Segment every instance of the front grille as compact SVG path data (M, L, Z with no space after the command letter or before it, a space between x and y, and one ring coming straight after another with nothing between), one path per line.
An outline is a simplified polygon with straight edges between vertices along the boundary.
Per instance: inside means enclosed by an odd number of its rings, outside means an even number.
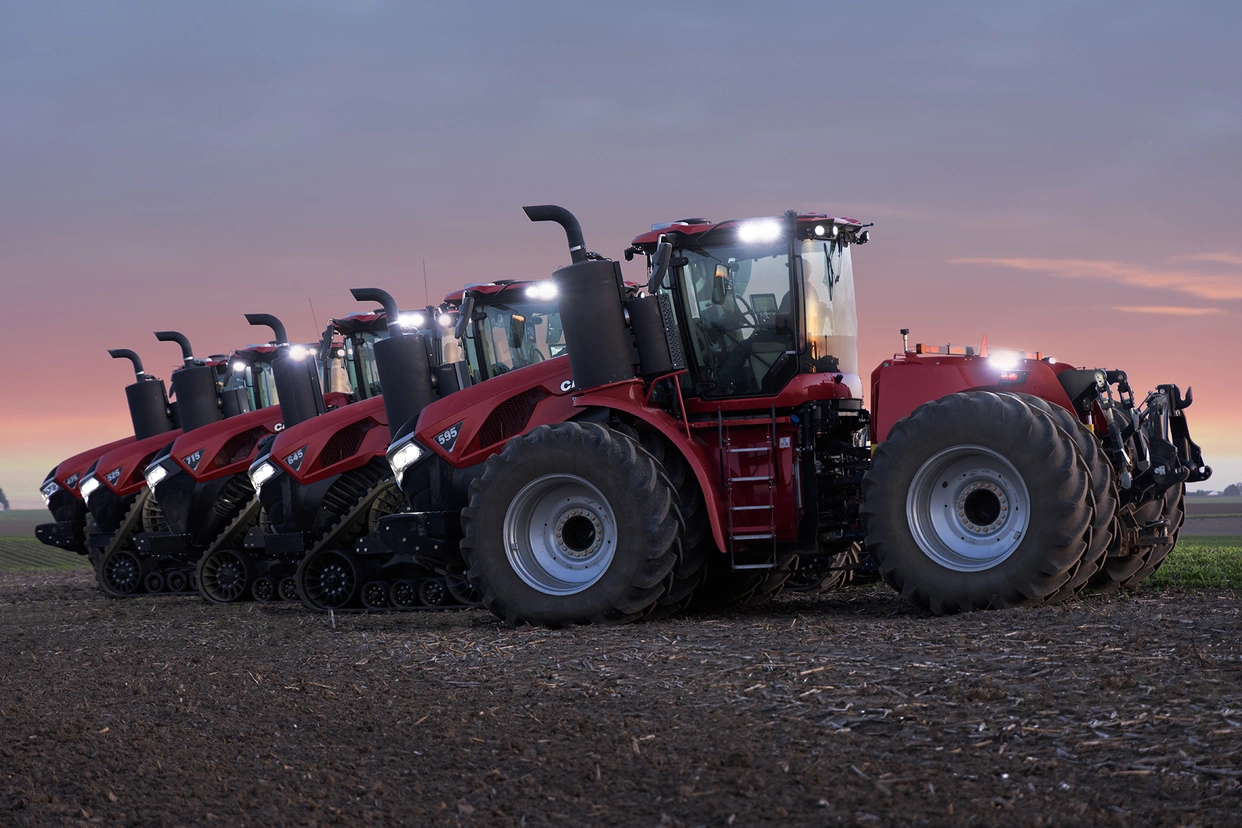
M367 433L379 423L369 417L341 429L329 439L320 455L318 463L320 468L326 468L342 461L354 455L360 447Z
M479 430L478 447L485 448L508 439L524 430L539 402L548 396L541 388L532 388L506 400L495 408Z
M234 435L224 445L215 460L215 469L223 468L248 458L260 439L268 433L265 428L257 426L244 432Z

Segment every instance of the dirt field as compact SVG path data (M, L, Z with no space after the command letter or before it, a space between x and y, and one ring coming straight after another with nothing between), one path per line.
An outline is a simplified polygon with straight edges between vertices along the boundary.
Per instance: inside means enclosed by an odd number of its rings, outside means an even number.
M750 825L771 821L792 824L1238 824L1242 810L1242 616L1237 592L1088 599L1060 607L939 619L923 617L882 588L813 599L790 597L758 612L610 629L504 630L482 612L320 617L286 606L208 607L195 598L103 599L81 572L0 574L0 824L527 824Z

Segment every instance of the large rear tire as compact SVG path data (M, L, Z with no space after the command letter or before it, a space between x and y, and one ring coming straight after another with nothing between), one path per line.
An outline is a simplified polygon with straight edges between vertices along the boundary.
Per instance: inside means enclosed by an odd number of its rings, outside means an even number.
M678 555L678 540L682 530L675 494L654 459L632 438L593 423L572 422L541 426L510 440L502 452L488 459L483 475L471 484L469 505L462 513L463 538L461 547L469 578L488 610L511 625L526 623L553 626L587 623L625 623L645 616L667 590Z
M910 601L937 614L1038 604L1053 598L1072 577L1087 548L1094 517L1091 478L1073 441L1049 418L1018 399L985 392L956 393L925 404L894 426L887 440L876 448L872 469L865 475L862 514L867 533L866 544L885 580Z
M1117 486L1115 474L1103 451L1098 439L1081 421L1065 408L1051 404L1039 397L1014 394L1029 406L1049 415L1074 443L1090 473L1095 508L1090 540L1087 549L1074 573L1058 593L1050 598L1051 602L1062 600L1082 591L1105 564L1107 554L1113 545L1117 507Z

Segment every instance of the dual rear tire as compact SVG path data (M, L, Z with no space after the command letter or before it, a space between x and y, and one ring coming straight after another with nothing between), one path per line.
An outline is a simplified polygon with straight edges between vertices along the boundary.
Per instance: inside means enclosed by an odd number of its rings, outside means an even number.
M910 601L937 614L1033 605L1064 598L1090 577L1077 577L1084 562L1102 556L1102 547L1093 542L1093 527L1110 524L1111 514L1097 516L1096 481L1073 436L1058 425L1055 418L1024 397L983 392L957 393L923 405L893 428L887 441L877 447L872 468L863 480L864 502L861 511L867 533L866 545L886 581Z

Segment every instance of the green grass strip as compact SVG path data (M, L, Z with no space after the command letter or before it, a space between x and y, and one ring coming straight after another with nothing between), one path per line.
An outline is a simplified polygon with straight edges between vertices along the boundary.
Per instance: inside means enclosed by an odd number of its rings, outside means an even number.
M45 545L33 537L0 537L0 572L45 569L90 569L90 564L86 557L73 552Z
M1232 536L1203 536L1189 537L1183 536L1168 557L1161 569L1145 580L1144 585L1155 588L1169 587L1242 589L1242 537Z

